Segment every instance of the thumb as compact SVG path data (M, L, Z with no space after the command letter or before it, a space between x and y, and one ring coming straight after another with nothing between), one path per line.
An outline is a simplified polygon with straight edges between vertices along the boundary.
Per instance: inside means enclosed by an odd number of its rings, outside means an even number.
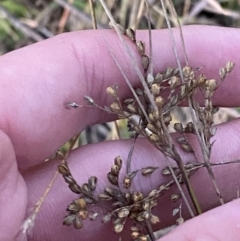
M27 203L27 191L25 183L21 175L18 171L18 168L13 147L10 139L5 133L0 130L0 186L0 223L0 240L11 241L9 240L14 240L24 219Z
M215 240L222 241L229 240L234 241L238 241L240 238L240 215L239 217L240 209L240 199L231 202L220 207L211 210L197 217L186 222L175 229L170 233L161 239L161 241L171 241L176 240L181 241L192 240L196 241L200 240L215 241Z

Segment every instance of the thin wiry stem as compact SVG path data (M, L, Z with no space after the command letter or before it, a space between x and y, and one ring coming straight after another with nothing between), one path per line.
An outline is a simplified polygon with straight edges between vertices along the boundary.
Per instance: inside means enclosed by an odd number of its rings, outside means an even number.
M180 76L183 83L184 81L183 73L182 71L182 67L180 61L180 60L176 46L176 43L173 33L169 19L167 13L163 0L160 0L164 13L164 14L168 28L169 30L172 43L172 45L175 57L177 64L180 74Z
M156 239L156 237L155 236L150 222L148 218L146 221L145 220L147 230L149 234L149 236L151 240L151 241L155 241Z
M97 29L97 24L95 12L93 0L89 0L89 3L91 15L92 21L93 29Z
M184 39L183 34L182 27L181 29L181 24L179 20L179 18L177 14L174 6L172 1L169 1L175 17L176 17L179 28L181 41L182 47L184 53L185 63L188 67L189 66L189 62L187 53Z
M158 110L157 109L157 107L155 103L154 98L150 91L148 86L135 59L129 48L129 47L124 40L122 34L115 21L111 13L107 7L106 2L105 4L104 0L100 0L101 3L105 11L113 25L117 33L119 38L123 44L123 45L125 48L126 52L131 59L132 60L131 62L144 88L144 90L147 96L148 97L154 111Z
M139 135L140 134L136 133L135 134L132 144L131 148L128 155L127 162L127 172L128 174L131 170L131 161L133 152L137 138Z
M140 100L132 86L126 75L122 69L120 65L113 54L113 53L111 49L108 45L106 45L108 50L112 57L114 61L121 73L124 78L125 81L129 87L134 96L134 97L138 103L145 117L148 121L150 121L148 116Z
M173 169L169 160L167 156L166 155L166 160L170 171L175 182L180 192L180 194L184 201L191 216L191 217L195 217L194 213L190 205L182 188L177 178Z
M149 41L149 69L148 73L149 72L152 77L153 75L153 70L152 55L152 38L151 29L150 14L149 5L147 0L145 0L145 3L147 11L147 17L148 25Z
M211 180L215 189L217 195L222 206L224 203L224 201L221 194L220 190L218 186L213 172L210 163L210 151L205 142L205 141L202 130L200 134L200 131L198 131L202 129L199 125L200 121L194 110L193 105L193 96L191 95L192 96L188 96L188 101L193 122L194 128L196 131L197 136L201 149L204 161Z
M184 182L188 190L189 194L191 198L195 208L198 214L199 214L202 212L199 204L194 191L187 175L182 161L180 157L176 159L176 160L181 172L182 172ZM169 29L173 48L179 71L182 82L182 83L184 82L184 78L182 68L180 61L180 60L176 46L176 43L171 26L166 10L163 0L160 0L164 13L167 24ZM181 26L179 26L180 28L180 33L181 31ZM185 57L186 61L188 61L187 57L186 59ZM183 37L181 40L184 41ZM173 4L172 7L174 8ZM185 46L184 49L185 51ZM185 54L186 56L186 51Z

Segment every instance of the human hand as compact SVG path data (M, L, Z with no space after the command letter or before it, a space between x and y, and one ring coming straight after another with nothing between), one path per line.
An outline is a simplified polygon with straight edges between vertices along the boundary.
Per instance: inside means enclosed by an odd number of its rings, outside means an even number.
M1 75L0 88L0 106L1 110L0 127L0 161L1 165L0 172L0 240L14 240L19 229L30 210L42 194L57 169L59 161L42 162L64 143L89 125L112 120L114 117L97 109L89 108L81 108L77 110L67 110L63 104L71 100L84 105L83 96L88 94L100 105L108 105L110 100L105 93L106 87L118 83L121 96L127 96L129 91L106 46L105 39L114 52L117 59L134 86L138 84L139 80L127 57L114 31L86 31L64 34L28 47L12 52L0 58ZM214 99L214 104L218 106L239 106L240 102L239 89L240 63L239 48L240 30L212 27L193 26L184 28L184 37L190 62L193 67L203 67L203 72L210 77L217 77L218 69L230 61L236 62L236 66L231 74L219 88ZM113 232L111 224L101 224L100 218L93 222L86 221L82 230L76 230L71 227L62 226L62 218L66 215L65 208L77 196L69 191L63 179L60 175L54 184L37 217L31 234L28 240L100 240L119 240ZM184 223L161 240L239 240L240 232L240 201L236 200ZM83 183L92 175L98 176L99 191L108 185L106 176L115 158L119 154L125 161L130 147L130 141L111 141L82 147L73 151L69 157L68 162L73 175L79 183ZM235 120L227 124L223 124L218 127L211 160L217 162L239 159L240 154L239 145L239 121ZM168 30L163 31L153 31L153 46L154 50L153 61L155 72L163 70L169 66L175 66ZM239 186L239 164L234 164L223 167L217 167L215 171L224 199L230 201L236 197L236 191ZM203 210L208 210L218 205L218 200L208 176L205 170L200 170L191 179ZM161 170L165 165L164 157L145 140L138 140L133 157L133 168L139 168L148 165L160 166ZM159 215L161 221L157 228L162 228L174 223L172 212L173 206L168 195L164 195L159 201L160 205L156 211ZM165 179L154 175L143 182L143 178L136 182L138 187L146 191L158 186ZM147 42L147 32L138 31L137 38ZM200 151L194 139L192 143L199 157ZM122 234L122 240L127 240L128 230ZM191 160L191 156L183 154L186 161ZM140 65L140 58L135 51L136 58ZM183 209L183 217L187 216L187 211Z

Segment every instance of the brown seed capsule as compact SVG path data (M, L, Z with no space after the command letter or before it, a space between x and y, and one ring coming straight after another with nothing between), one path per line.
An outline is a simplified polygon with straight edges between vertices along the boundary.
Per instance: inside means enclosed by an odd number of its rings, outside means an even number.
M187 66L183 68L183 73L184 77L188 78L191 77L192 78L194 73L193 72L191 67Z
M175 131L181 134L182 134L184 130L183 131L183 127L182 123L175 123L174 126Z
M152 167L148 166L150 167L143 168L141 172L143 176L148 176L152 174L158 167Z
M161 88L159 84L155 83L151 85L151 91L154 96L155 96L159 95L160 91Z
M92 201L94 200L89 197L85 196L83 198L86 202L88 204L93 204L94 201Z
M214 79L209 79L211 80L207 80L205 84L208 89L209 87L209 89L211 92L217 89L218 85L217 86L217 81Z
M182 85L180 88L180 99L182 100L187 94L187 92L188 90L186 85Z
M172 75L174 71L174 69L169 67L169 69L168 67L165 73L164 78L166 79L172 76Z
M131 196L134 203L136 203L142 200L143 198L143 194L140 192L134 192Z
M123 207L124 205L124 203L120 201L119 201L112 203L112 206L115 207Z
M84 191L86 193L91 194L91 191L88 184L86 183L85 182L82 186L82 191Z
M171 88L172 89L173 89L178 85L180 84L180 78L175 76L171 77L171 79L169 80L169 84Z
M132 28L128 28L127 30L126 28L126 34L129 39L134 42L136 42L135 33L135 32Z
M148 56L146 55L142 55L142 65L145 72L148 68L150 61Z
M146 235L143 235L139 237L139 241L147 241L148 239Z
M132 180L131 179L127 177L128 178L124 178L123 181L123 183L125 188L129 188L131 186L132 182Z
M119 196L121 196L121 192L117 189L109 187L106 187L104 190L106 194L112 197L116 197L117 198Z
M229 74L233 69L235 64L233 62L229 61L230 62L227 62L226 66L226 70Z
M137 220L141 222L142 221L149 219L150 215L149 211L144 211L140 213L139 213L137 217Z
M87 102L88 104L93 105L95 103L93 99L91 98L92 97L86 96L84 98Z
M93 176L91 176L88 181L88 185L90 189L90 191L94 191L96 189L97 181L97 177Z
M79 205L76 204L76 203L72 203L68 205L67 210L67 211L75 213L77 213L80 209Z
M71 185L75 184L76 183L72 176L71 175L71 174L67 175L64 175L63 177L66 183L70 184Z
M219 75L222 80L224 80L226 76L227 72L225 68L220 68L219 71Z
M71 174L68 167L66 163L63 163L59 165L58 168L59 173L63 175L70 175Z
M135 226L131 226L131 230L132 232L137 231L139 231L139 228Z
M144 55L145 53L145 46L143 42L141 41L137 41L136 44L138 50L141 55Z
M107 175L109 182L114 185L118 185L118 177L113 175L113 174L109 172Z
M189 143L182 143L181 146L184 151L189 152L193 152L193 150L191 146L190 147Z
M79 214L79 217L83 220L87 218L88 216L88 211L86 210L80 210L78 214Z
M169 186L168 188L167 186L163 184L159 186L159 191L164 191L169 190ZM171 173L170 172L170 174L171 174Z
M163 79L163 75L161 73L157 73L156 77L155 75L155 80L157 83L161 83Z
M155 143L161 142L159 141L161 140L159 136L153 133L153 135L152 133L149 137L150 141L154 142Z
M79 194L81 193L81 189L79 185L76 183L72 183L74 184L69 184L69 187L72 192Z
M66 216L65 216L63 220L63 225L70 226L73 222L76 216L75 214L70 214Z
M215 135L217 130L218 129L214 126L210 128L210 131L211 137Z
M109 95L114 98L117 98L118 97L117 92L117 85L115 86L107 87L106 91L108 95Z
M175 202L180 198L180 194L171 194L171 199L174 203Z
M121 109L118 103L117 102L113 102L110 106L111 110L116 113L118 113Z
M154 190L151 191L148 195L148 197L155 197L159 196L159 191L154 189Z
M122 160L120 156L117 156L114 161L115 165L117 165L119 167L119 171L121 169L122 165Z
M163 98L160 96L158 96L155 100L155 102L158 108L161 109L163 106L165 102Z
M135 91L136 93L139 97L143 95L143 93L144 93L142 89L138 88L136 88Z
M114 230L117 234L118 233L122 232L124 225L120 223L119 223L115 225L114 226Z
M165 167L162 171L162 175L171 175L171 171L170 171L169 167ZM164 185L162 186L164 187ZM162 187L161 185L160 187ZM165 188L163 188L163 189L164 189Z
M123 181L124 186L126 187L124 188L129 188L131 185L133 179L136 175L137 171L133 171L133 172L128 173L125 177Z
M157 206L158 204L158 203L157 199L152 199L150 202L150 207L152 208Z
M111 200L112 198L112 197L104 193L98 195L99 199L104 200Z
M131 235L133 239L134 240L138 239L140 237L140 233L137 231L133 231L131 234Z
M137 114L138 112L137 108L132 104L129 104L126 106L129 112L132 113Z
M76 216L74 220L73 219L73 224L76 229L81 229L83 226L82 222L79 218L79 217Z
M119 166L118 166L115 164L113 164L111 168L111 174L115 175L116 176L120 175L119 174L119 170L120 172Z
M150 209L150 203L149 202L145 202L142 204L142 208L147 211L151 210Z
M102 222L104 223L108 223L111 219L111 215L112 217L111 213L107 213L104 217L103 215Z
M98 213L96 212L90 212L92 213L88 213L90 214L88 215L91 221L97 220L95 219L98 217Z
M86 200L83 198L78 199L74 200L74 203L78 205L81 209L85 209L87 205Z
M204 86L206 81L206 77L202 74L201 74L198 79L198 86L200 87Z
M178 137L177 139L178 143L183 144L181 143L186 143L187 141L185 137Z
M158 216L151 214L150 218L150 222L153 224L156 224L160 222L160 220Z
M124 218L128 216L130 212L129 213L129 209L125 208L121 208L118 212L118 217L120 218Z
M148 129L155 134L159 133L158 132L156 128L153 124L149 123L148 122L147 127Z
M179 225L183 223L184 223L184 219L181 217L179 217L176 221L177 225Z
M174 210L173 208L173 212L172 216L176 216L180 211L180 208L175 208Z
M123 103L127 105L129 104L133 104L136 100L132 98L128 98L124 100Z
M173 117L169 114L165 114L163 117L163 120L165 124L169 124L171 122L172 118Z
M192 122L188 122L184 130L185 133L194 133L195 135L195 132L194 127Z
M150 114L148 115L151 122L154 122L155 120L155 118L153 114L152 113L148 113Z

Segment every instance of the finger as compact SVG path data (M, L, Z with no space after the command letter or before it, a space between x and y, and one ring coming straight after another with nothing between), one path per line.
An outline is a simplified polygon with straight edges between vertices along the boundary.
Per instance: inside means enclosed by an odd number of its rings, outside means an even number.
M164 241L168 241L177 240L181 241L188 240L205 240L212 241L216 240L223 241L228 240L235 241L239 240L240 232L240 219L239 215L240 209L240 201L239 199L229 203L225 205L214 209L189 221L186 222L182 225L175 229L170 233L164 237L159 240Z
M38 240L39 233L43 233L47 237L41 237L42 240L52 235L60 240L66 240L67 237L72 240L84 239L87 240L98 240L100 233L103 241L107 238L116 238L111 225L102 225L100 217L107 211L102 209L98 209L100 218L93 222L84 221L84 227L82 231L77 231L72 228L66 227L62 227L62 219L66 214L65 209L77 196L69 191L66 184L60 176L55 183L39 214L34 227L32 240ZM106 176L110 169L115 157L120 155L125 163L126 162L131 141L127 141L120 141L108 142L86 146L72 152L68 160L69 166L73 176L79 184L86 183L90 176L94 176L98 177L98 186L97 193L102 192L106 186L111 186L108 181ZM141 191L146 195L152 190L157 188L162 184L166 184L171 178L166 178L161 175L162 168L166 166L166 161L161 153L145 140L139 139L136 144L132 161L132 170L137 170L147 166L160 167L149 177L143 177L139 173L134 180L132 189ZM217 162L233 160L239 157L239 150L237 140L237 135L231 129L226 136L229 125L219 125L216 139L222 142L216 141L214 145L211 162ZM59 162L49 162L41 166L35 167L35 171L26 174L25 176L29 191L29 208L35 204L47 185L56 169ZM205 169L197 171L190 179L198 200L203 211L207 211L221 204L216 194L211 181ZM223 198L227 202L232 200L237 197L237 188L239 185L239 178L240 164L233 164L231 165L215 167L213 170ZM154 226L155 230L175 224L176 217L172 216L173 209L179 207L180 203L172 203L170 196L173 193L179 193L176 187L173 187L163 195L159 197L159 203L157 208L153 209L153 213L158 215L161 221L158 225ZM181 155L184 162L193 162L193 156L182 152ZM183 201L183 218L185 219L191 218ZM128 240L129 234L129 225L126 230L122 235L122 240ZM197 147L196 139L192 136L190 136L191 143ZM125 171L125 167L121 172L121 181ZM230 138L236 146L229 144ZM225 139L219 139L225 134ZM226 149L221 148L224 145Z
M19 174L16 161L15 155L12 144L8 136L0 130L0 144L1 142L0 151L0 161L1 165L0 172L0 190L1 194L0 199L0 227L1 225L0 234L0 240L10 241L14 239L24 219L27 205L27 194L26 185L21 175Z
M89 125L110 120L116 118L98 110L87 108L69 111L64 106L65 102L74 101L84 105L83 96L89 95L100 105L109 105L109 99L105 92L106 87L116 83L119 84L120 96L127 96L129 91L120 72L107 49L112 49L116 58L124 71L134 86L139 84L139 79L133 66L122 45L114 31L83 31L75 33L64 34L28 47L15 51L0 58L1 74L0 90L1 112L4 117L0 119L0 128L6 132L13 142L20 168L25 168L38 162L49 156L66 141ZM211 27L196 26L184 28L184 36L191 65L195 67L204 67L203 71L210 77L217 77L218 68L224 65L227 61L232 60L236 62L236 68L227 81L222 84L215 99L215 104L232 106L239 104L239 87L237 83L240 70L237 66L240 62L240 57L237 50L240 36L240 30ZM153 31L153 60L155 72L163 70L169 66L176 66L168 30L162 31ZM139 30L137 37L147 43L147 33ZM134 45L129 43L139 66L141 61ZM228 43L231 38L231 44Z

